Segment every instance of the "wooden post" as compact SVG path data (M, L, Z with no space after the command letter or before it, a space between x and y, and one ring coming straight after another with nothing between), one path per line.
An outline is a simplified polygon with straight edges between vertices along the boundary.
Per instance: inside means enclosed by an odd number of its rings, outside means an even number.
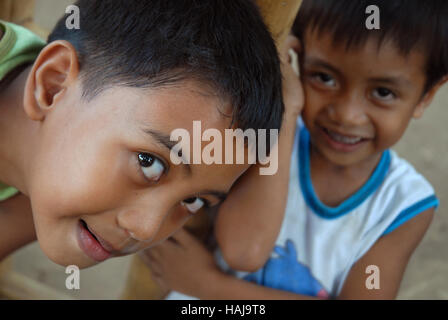
M277 46L281 45L290 31L291 28L300 7L302 0L256 0L266 24L267 25L277 44Z
M0 19L18 24L23 26L29 29L44 39L48 36L48 31L39 26L35 23L33 18L34 14L35 0L0 0Z
M57 300L74 300L73 297L65 293L52 288L51 287L24 275L14 270L12 266L13 262L11 256L3 260L0 264L0 299L34 300L40 299Z
M302 0L256 0L265 21L278 46L283 43L291 28L300 6ZM151 278L151 274L149 270L137 255L135 255L130 266L128 278L122 298L125 299L162 299L167 293L160 289L157 285ZM206 234L210 227L210 222L206 214L204 213L190 220L186 227L200 238Z
M0 0L0 19L23 25L24 24L33 20L34 6L34 0Z

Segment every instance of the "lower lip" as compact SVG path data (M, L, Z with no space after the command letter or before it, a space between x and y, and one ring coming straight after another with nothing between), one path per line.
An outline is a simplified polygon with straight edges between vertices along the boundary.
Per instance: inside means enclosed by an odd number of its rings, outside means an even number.
M340 152L354 152L367 142L367 139L363 139L360 141L354 144L347 144L336 141L321 127L319 127L320 131L324 137L329 146L333 149Z
M84 226L80 220L77 227L77 235L78 243L83 252L92 259L98 262L103 261L107 259L112 255L101 246L101 245Z

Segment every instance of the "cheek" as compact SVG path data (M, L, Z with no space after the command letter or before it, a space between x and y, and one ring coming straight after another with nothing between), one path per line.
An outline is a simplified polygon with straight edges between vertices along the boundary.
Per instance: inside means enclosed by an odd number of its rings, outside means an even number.
M61 148L52 152L48 152L44 157L36 159L39 168L33 177L30 195L37 212L57 218L95 213L116 207L125 193L126 183L123 179L121 164L115 152L102 148L96 148L94 144L81 146L74 146L70 148Z
M397 113L393 115L391 114L379 116L373 119L374 124L376 133L378 147L382 149L386 149L391 147L397 143L401 138L404 134L408 126L410 120L410 116Z
M186 210L180 205L175 207L165 219L159 231L156 236L154 241L152 245L156 244L168 238L174 233L178 230L182 228L193 216Z
M324 99L321 94L319 94L308 85L309 86L305 86L305 103L302 115L303 119L306 123L311 120L315 118L320 111L320 110L326 103Z

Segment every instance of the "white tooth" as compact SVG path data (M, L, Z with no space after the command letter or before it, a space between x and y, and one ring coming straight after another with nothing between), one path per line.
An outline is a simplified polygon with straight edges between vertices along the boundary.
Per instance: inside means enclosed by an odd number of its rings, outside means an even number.
M332 138L337 141L346 144L354 144L359 142L363 138L357 137L349 137L327 130L329 131L327 131Z

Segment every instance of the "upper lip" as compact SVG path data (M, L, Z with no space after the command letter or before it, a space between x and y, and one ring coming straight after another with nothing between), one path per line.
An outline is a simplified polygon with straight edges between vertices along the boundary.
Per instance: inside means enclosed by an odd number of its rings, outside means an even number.
M351 138L356 138L367 139L371 139L365 135L352 133L347 133L338 129L335 129L331 127L322 125L318 125L325 130L327 130L333 132L337 134Z

